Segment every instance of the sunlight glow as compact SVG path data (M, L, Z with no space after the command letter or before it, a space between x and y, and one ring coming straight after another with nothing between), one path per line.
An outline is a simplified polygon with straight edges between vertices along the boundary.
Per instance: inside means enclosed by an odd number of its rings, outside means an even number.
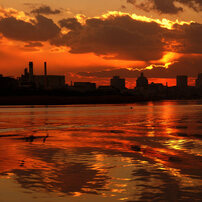
M165 53L163 57L161 57L163 58L157 61L152 61L150 62L155 64L152 64L146 67L145 69L150 70L152 70L154 68L159 67L163 68L168 69L170 65L174 64L178 62L177 60L180 56L181 55L174 52L169 52Z
M165 65L159 64L161 65L155 64L151 64L151 65L146 67L145 69L150 70L154 69L152 68L161 67L167 69L168 69L170 65L174 64L176 62L169 62L167 63L163 64Z
M169 62L174 60L175 59L179 57L179 54L173 52L170 52L166 53L160 61L160 62L165 63L169 63Z
M188 25L194 22L195 21L184 22L186 21L180 21L177 19L174 21L169 20L165 18L161 19L163 20L158 19L154 19L144 16L136 15L135 13L131 14L123 12L117 11L110 11L107 13L102 15L102 18L106 19L110 17L123 16L130 16L132 19L145 22L154 22L160 24L160 26L164 28L171 29L173 28L173 25L177 24L182 25L186 24Z
M27 15L26 14L25 12L16 10L17 9L9 8L4 8L0 7L0 19L2 18L13 17L17 19L18 20L23 20L23 21L32 23L35 18L31 17Z

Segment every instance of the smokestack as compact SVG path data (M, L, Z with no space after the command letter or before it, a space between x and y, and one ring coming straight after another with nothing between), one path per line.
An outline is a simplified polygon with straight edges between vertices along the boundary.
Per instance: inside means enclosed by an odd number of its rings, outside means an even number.
M28 73L28 69L26 67L24 70L24 74L26 77Z
M44 80L44 88L46 91L47 87L47 64L48 63L44 62L44 77L45 75Z
M29 62L29 73L32 78L33 76L33 62Z
M47 76L47 64L48 63L44 62L44 75Z

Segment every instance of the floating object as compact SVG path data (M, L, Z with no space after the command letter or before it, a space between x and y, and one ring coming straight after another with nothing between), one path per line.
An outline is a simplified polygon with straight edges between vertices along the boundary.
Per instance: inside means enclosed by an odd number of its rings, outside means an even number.
M120 130L110 130L110 133L124 133L124 131Z
M50 136L49 135L48 133L43 139L43 143L45 143L46 139Z
M23 167L25 162L23 159L20 164L21 167Z
M34 135L30 135L30 136L25 138L26 142L33 142L36 137Z

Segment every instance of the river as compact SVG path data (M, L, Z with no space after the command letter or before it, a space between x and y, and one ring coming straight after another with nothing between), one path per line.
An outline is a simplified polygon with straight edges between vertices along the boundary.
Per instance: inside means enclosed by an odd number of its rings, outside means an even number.
M84 202L145 201L201 201L202 195L202 101L161 101L157 102L150 102L130 104L110 105L80 105L58 106L0 106L0 202L69 202L79 201Z

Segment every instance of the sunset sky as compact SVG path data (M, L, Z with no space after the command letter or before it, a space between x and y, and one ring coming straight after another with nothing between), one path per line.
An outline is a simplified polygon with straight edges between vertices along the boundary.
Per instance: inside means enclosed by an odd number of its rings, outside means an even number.
M44 0L43 2L38 0L2 0L0 3L0 74L7 76L20 76L29 61L33 61L35 74L43 74L43 61L47 61L49 74L53 74L66 75L67 81L91 81L107 85L110 77L117 75L126 78L128 87L133 87L137 76L144 70L146 76L152 81L165 83L167 81L172 85L177 74L187 75L191 78L196 77L198 73L202 72L202 0L99 0L95 1L89 0ZM189 83L194 83L192 78Z

